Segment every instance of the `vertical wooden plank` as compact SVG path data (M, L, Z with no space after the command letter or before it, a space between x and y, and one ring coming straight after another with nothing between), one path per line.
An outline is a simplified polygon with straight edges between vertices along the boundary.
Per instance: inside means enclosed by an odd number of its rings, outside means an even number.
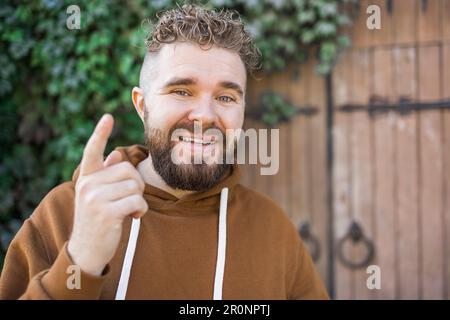
M240 165L241 175L241 179L240 183L245 186L249 188L253 187L254 183L253 181L254 173L254 167L248 164L242 164ZM253 127L253 120L251 119L246 119L244 123L243 128L245 130Z
M355 112L351 114L353 125L353 129L351 134L352 154L352 210L354 219L362 226L365 236L370 239L373 239L373 229L372 168L372 125L367 112ZM352 51L352 103L368 105L370 92L369 67L370 52L366 49ZM354 270L355 284L355 298L360 299L366 299L373 298L373 291L369 290L366 285L367 275L365 268ZM365 252L362 249L355 246L355 259L361 259Z
M248 83L246 103L246 113L252 112L259 107L257 97L261 84L261 80L256 79L252 78L248 78ZM241 165L241 167L243 174L242 184L250 188L254 188L255 184L256 170L256 166L248 163L248 160L246 160L246 163ZM256 120L250 115L246 115L244 122L243 129L246 130L254 128ZM247 147L246 150L246 159L247 159L249 152ZM256 77L261 77L261 75L256 75Z
M255 108L257 104L256 97L256 93L259 82L252 78L248 78L247 82L246 103L246 111L250 109ZM242 174L241 183L242 184L247 187L252 188L254 184L254 177L255 171L255 167L246 163L241 165L240 164ZM254 121L251 117L246 115L244 119L243 129L246 130L254 127ZM246 148L246 157L248 160L248 151Z
M270 176L261 174L261 168L266 166L261 164L261 163L258 156L258 164L254 166L255 170L254 179L254 188L258 191L272 198L271 178L273 178ZM257 132L257 136L259 136L259 130L264 129L268 129L266 124L259 120L254 122L254 128Z
M290 154L291 170L291 202L292 218L295 225L299 226L303 223L311 220L311 212L309 203L310 199L309 194L310 190L307 177L309 163L308 158L307 143L309 138L306 125L306 118L302 116L293 117L291 124L291 142L290 149L292 150ZM307 66L304 64L297 66L297 80L292 81L288 86L290 99L295 106L304 106L308 100L310 79L307 70Z
M290 213L289 192L289 187L290 163L289 155L290 127L289 123L283 122L276 125L273 129L279 129L279 169L278 173L272 176L268 176L268 178L271 182L272 189L271 190L273 199L281 206L286 213ZM271 84L271 89L277 94L286 99L288 98L288 90L289 80L287 72L279 72L271 76L270 82Z
M348 49L339 54L336 65L333 69L331 77L331 83L333 122L331 130L333 147L332 176L331 175L332 193L332 230L333 260L329 262L333 265L334 272L333 277L334 296L332 298L339 300L348 300L353 298L354 286L354 281L351 270L342 264L337 252L339 240L343 238L347 232L351 219L351 172L350 168L351 152L350 138L351 126L351 120L349 115L339 110L340 107L350 102L351 92L351 78L352 74L351 51L353 49ZM352 48L355 48L355 12L353 2L342 3L342 7L347 13L353 21L349 26L342 28L342 32L350 37ZM359 24L363 23L360 19ZM360 11L356 14L360 15Z
M385 114L379 115L374 118L374 150L375 172L374 194L375 196L374 206L375 220L375 247L377 251L375 264L380 267L382 274L382 287L380 291L375 291L377 298L388 299L396 299L396 267L395 228L396 224L395 217L395 149L396 147L394 138L395 134L394 128L396 119L396 115L393 111ZM391 54L391 49L374 49L373 56L372 70L373 78L373 94L384 99L386 101L393 102L393 92Z
M450 2L449 0L445 0L441 2L441 14L442 34L442 39L446 40L450 40Z
M417 299L419 295L419 250L418 199L419 195L418 188L418 168L417 135L416 129L417 123L417 117L416 112L408 115L398 117L396 132L397 155L396 160L397 200L397 242L398 264L398 297L405 299ZM412 99L416 99L416 67L415 63L416 57L414 48L393 48L394 80L396 100L403 96Z
M309 223L312 229L313 234L318 238L321 248L321 255L316 263L318 271L325 283L328 283L328 279L327 268L328 264L327 249L327 238L328 234L324 231L328 225L328 220L325 216L321 207L326 205L326 199L320 199L326 184L314 179L320 180L320 175L326 173L325 168L319 168L320 163L326 155L318 150L326 141L325 137L322 138L313 136L317 133L316 127L312 123L316 118L325 116L322 109L319 113L311 118L303 116L297 116L291 122L291 155L291 207L294 212L293 217L294 223L299 227L304 223ZM317 84L314 73L315 61L311 60L306 65L296 66L298 79L292 81L289 88L290 94L290 99L294 105L302 107L307 105L319 107L316 102L318 96L324 97L324 88ZM314 203L323 201L318 205ZM317 164L312 163L317 160ZM316 172L319 170L323 172Z
M433 0L431 1L423 1L417 2L417 6L418 18L417 22L418 24L418 39L419 43L424 42L438 41L441 37L440 13L441 5L441 0Z
M392 1L393 7L392 26L393 30L394 42L397 44L411 44L415 42L417 25L416 22L418 3L421 0L406 0L404 1Z
M443 297L443 285L444 281L443 272L443 257L444 253L443 242L443 193L442 133L441 128L441 112L437 110L422 110L419 115L420 119L420 168L420 183L421 247L421 263L422 279L421 288L424 299L438 299ZM418 54L419 83L418 92L420 101L437 101L440 97L439 79L440 81L439 46L420 46Z
M350 161L350 143L349 139L350 131L350 116L335 109L335 118L333 130L333 146L334 152L333 175L333 182L334 197L333 201L334 223L334 243L337 243L346 233L350 223L351 179L351 173L349 165ZM333 89L335 108L340 106L349 102L350 94L352 89L351 84L351 68L350 51L342 56L333 73ZM353 279L351 271L343 265L335 254L334 268L335 272L335 299L351 299L353 290Z
M327 273L328 263L327 255L328 249L328 229L327 194L327 165L326 167L327 155L326 145L327 141L326 133L326 100L325 81L324 77L317 74L313 70L315 65L311 65L311 82L310 80L311 89L309 99L309 104L318 108L318 113L311 117L307 118L310 123L310 142L311 164L310 173L311 171L311 183L310 187L312 191L312 232L320 239L321 255L316 264L319 272L322 276L325 283L328 283Z
M387 0L372 0L368 5L376 5L380 7L381 23L381 29L369 30L370 36L370 46L382 46L390 44L393 42L393 26L392 15L388 11L387 4ZM366 13L366 20L368 16Z
M261 73L256 76L260 79L252 84L252 93L254 104L253 106L248 106L253 109L248 111L252 112L261 112L262 108L260 104L260 96L262 92L268 88L269 79L267 74ZM268 195L270 194L269 182L266 176L262 176L260 173L261 164L259 162L259 157L258 160L258 164L254 165L249 165L253 173L252 176L252 182L253 180L252 189L253 189L261 193ZM254 120L249 121L254 129L257 130L265 127L260 120L252 119ZM248 147L246 151L248 154ZM248 162L248 156L246 160Z
M445 281L445 292L444 299L450 299L450 110L448 109L443 111L444 133L444 185L445 189L444 194L444 217L445 215L444 223L445 227L444 234L445 238L444 247L444 253L445 261L444 259ZM444 99L450 100L450 86L448 85L450 82L450 43L445 43L442 48L443 51L442 56L442 76L441 81L442 95ZM447 7L450 13L450 6ZM450 1L446 1L446 3L450 3Z
M352 46L355 48L364 48L370 45L371 30L368 29L366 23L368 15L366 13L367 8L369 4L369 0L361 0L358 2L359 10L355 18L352 30Z

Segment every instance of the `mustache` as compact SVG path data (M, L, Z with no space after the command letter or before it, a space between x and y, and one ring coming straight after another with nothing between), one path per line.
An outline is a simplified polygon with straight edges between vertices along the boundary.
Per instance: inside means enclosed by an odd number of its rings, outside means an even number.
M169 130L169 137L173 135L172 134L175 130L180 129L184 129L188 131L193 134L197 131L198 132L199 132L201 128L202 135L203 134L208 130L212 129L213 130L217 130L221 132L223 137L227 136L226 135L225 130L213 124L202 125L202 124L196 121L192 122L193 121L184 121L184 120L179 122L175 125Z

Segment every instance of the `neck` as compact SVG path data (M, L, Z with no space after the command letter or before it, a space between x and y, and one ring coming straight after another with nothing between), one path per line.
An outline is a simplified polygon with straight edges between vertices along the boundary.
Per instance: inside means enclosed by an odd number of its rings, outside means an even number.
M137 169L143 179L145 183L149 184L167 192L173 195L179 199L187 195L194 193L194 191L175 189L167 185L161 177L155 170L153 165L151 156L149 156L138 164Z

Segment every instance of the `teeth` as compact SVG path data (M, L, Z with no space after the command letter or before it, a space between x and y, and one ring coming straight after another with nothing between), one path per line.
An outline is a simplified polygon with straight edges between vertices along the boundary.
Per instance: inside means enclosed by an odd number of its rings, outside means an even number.
M180 141L187 142L193 142L198 144L209 145L214 143L214 141L204 141L201 139L189 137L181 136L179 137Z

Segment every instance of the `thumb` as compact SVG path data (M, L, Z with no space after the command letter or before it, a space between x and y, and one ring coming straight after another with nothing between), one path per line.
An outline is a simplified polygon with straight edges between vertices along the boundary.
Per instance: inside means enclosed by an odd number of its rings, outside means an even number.
M104 166L105 168L113 165L118 163L122 161L122 156L120 152L116 150L115 150L111 152L105 160L104 162Z

